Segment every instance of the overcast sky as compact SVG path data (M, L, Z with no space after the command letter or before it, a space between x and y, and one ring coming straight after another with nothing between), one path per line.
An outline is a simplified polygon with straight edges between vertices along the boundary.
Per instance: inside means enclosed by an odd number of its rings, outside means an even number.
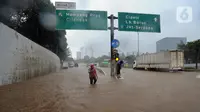
M161 33L140 33L140 52L156 52L156 41L165 37L187 37L187 41L189 41L200 38L200 1L198 0L50 0L54 3L57 1L62 1L69 2L71 1L76 2L77 6L76 8L80 10L99 10L108 11L108 14L113 14L117 16L117 12L126 12L143 13L160 14L161 18ZM80 50L80 47L85 46L92 46L95 51L93 55L97 56L105 54L107 55L110 49L109 50L110 35L109 31L67 31L67 37L69 45L73 53L73 57L76 57L76 52ZM128 52L137 51L137 33L133 32L121 32L115 31L115 38L120 39L120 45L119 49L123 51ZM179 6L189 6L193 8L193 21L189 23L178 23L176 20L176 8Z

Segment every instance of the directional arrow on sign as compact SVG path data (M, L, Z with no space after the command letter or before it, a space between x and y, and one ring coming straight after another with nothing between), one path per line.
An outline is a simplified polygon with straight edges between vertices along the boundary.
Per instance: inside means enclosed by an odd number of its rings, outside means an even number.
M154 18L154 21L157 22L157 18Z
M116 43L117 47L119 44L117 41Z
M111 45L114 49L115 48L119 47L119 43L120 44L118 40L117 39L113 39L115 40L112 40Z

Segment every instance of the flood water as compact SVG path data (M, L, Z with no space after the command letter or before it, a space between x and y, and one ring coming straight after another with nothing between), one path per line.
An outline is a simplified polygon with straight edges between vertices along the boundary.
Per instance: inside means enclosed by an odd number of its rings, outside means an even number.
M87 68L81 67L79 68L73 68L49 75L44 76L27 81L15 84L0 87L0 112L200 112L200 79L196 79L196 73L162 73L156 72L136 71L130 70L132 69L123 70L124 79L122 80L113 79L108 75L105 76L99 73L99 79L96 86L91 86L88 79ZM108 68L103 70L107 73L110 73Z

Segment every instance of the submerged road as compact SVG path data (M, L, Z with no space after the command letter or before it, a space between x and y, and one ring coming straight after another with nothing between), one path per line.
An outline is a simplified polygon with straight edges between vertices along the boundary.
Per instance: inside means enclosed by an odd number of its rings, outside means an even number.
M122 73L123 73L124 80L119 80L109 77L110 70L107 68L102 69L108 74L106 76L99 73L99 79L96 86L89 85L88 75L86 67L80 67L78 68L72 68L58 72L53 74L40 77L27 81L15 84L3 86L0 87L0 112L200 112L200 99L200 79L196 78L198 73L189 72L173 73L152 72L144 71L135 71L131 69L123 69Z

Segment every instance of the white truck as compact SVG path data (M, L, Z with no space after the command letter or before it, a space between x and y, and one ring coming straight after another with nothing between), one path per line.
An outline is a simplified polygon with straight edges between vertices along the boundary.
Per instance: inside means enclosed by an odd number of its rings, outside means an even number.
M75 64L74 61L68 61L69 67L69 68L73 68Z
M167 70L171 71L178 70L182 70L184 66L184 55L183 51L177 50L173 50L169 51L165 51L156 53L149 53L143 54L135 58L137 59L133 62L133 69L138 69L157 70L161 69L159 70Z
M64 61L62 67L64 69L68 69L69 68L68 63L67 61Z

